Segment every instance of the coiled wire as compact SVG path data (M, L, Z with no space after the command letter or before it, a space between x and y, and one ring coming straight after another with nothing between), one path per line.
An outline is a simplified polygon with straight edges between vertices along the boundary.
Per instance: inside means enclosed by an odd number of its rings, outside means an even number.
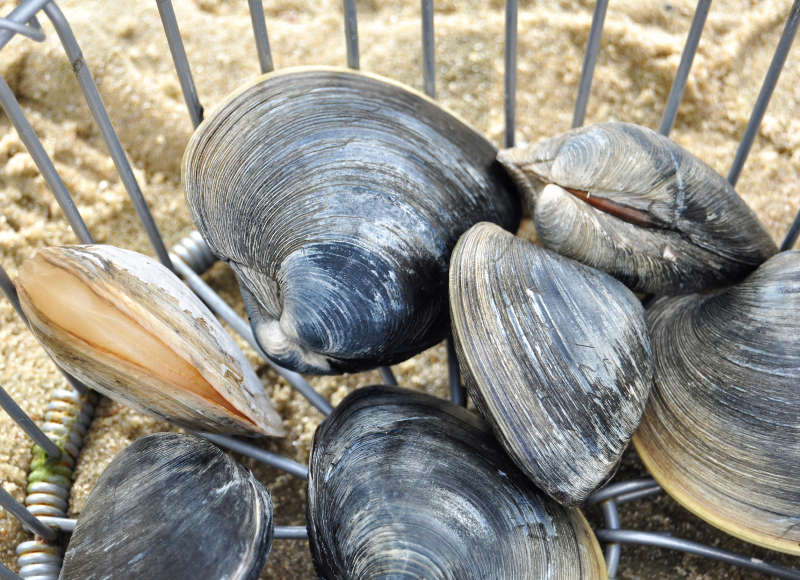
M197 273L201 274L208 270L217 260L204 240L201 235L197 230L193 230L189 235L184 237L173 247L172 252Z
M66 514L74 466L93 416L96 395L89 393L83 395L71 387L55 390L46 408L42 430L63 452L58 460L49 459L41 448L34 446L34 453L27 485L25 503L30 512L39 517L50 517L65 518ZM61 546L56 543L49 543L37 536L34 540L23 542L17 546L19 574L22 578L34 580L57 580L62 561Z

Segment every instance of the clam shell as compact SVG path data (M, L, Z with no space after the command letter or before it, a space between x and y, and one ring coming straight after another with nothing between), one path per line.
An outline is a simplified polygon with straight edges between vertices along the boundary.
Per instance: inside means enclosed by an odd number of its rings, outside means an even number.
M78 520L65 554L60 580L90 580L136 578L155 580L195 580L200 578L256 580L267 559L273 539L273 508L270 493L252 474L212 444L197 437L171 433L156 433L139 439L116 456L97 481Z
M659 300L647 311L655 359L655 386L641 425L633 440L645 465L666 491L685 507L718 528L744 540L779 551L800 555L800 336L800 250L775 255L740 284L714 296L695 295Z
M300 372L329 373L360 370L402 361L443 339L447 331L447 266L450 253L460 234L478 221L487 220L515 229L519 221L519 202L502 169L495 162L496 150L486 139L427 98L388 79L348 70L318 67L286 70L266 75L231 96L208 117L191 138L183 161L183 181L193 220L215 254L229 263L238 278L255 336L266 353L279 364Z
M310 460L308 504L308 526L312 556L319 576L328 579L361 578L492 579L521 578L551 579L606 578L605 564L596 539L579 510L560 506L542 494L517 469L494 440L488 427L471 412L422 393L396 388L377 386L362 388L350 394L319 427L315 435Z
M281 419L272 407L262 385L243 354L205 305L169 270L155 261L138 253L104 245L45 247L20 267L17 285L21 304L35 336L58 364L88 386L139 411L149 413L187 428L226 433L284 435Z
M635 291L659 294L681 294L723 286L741 280L778 249L755 215L724 178L703 162L669 139L647 128L625 123L605 123L574 130L531 146L502 151L498 158L509 170L523 190L540 239L545 246L569 257L612 274Z
M468 391L482 415L492 423L496 435L520 469L553 498L564 504L578 504L612 475L641 418L652 382L652 359L643 308L632 292L608 275L568 259L512 235L491 224L477 224L461 237L453 253L450 272L451 315L457 355Z

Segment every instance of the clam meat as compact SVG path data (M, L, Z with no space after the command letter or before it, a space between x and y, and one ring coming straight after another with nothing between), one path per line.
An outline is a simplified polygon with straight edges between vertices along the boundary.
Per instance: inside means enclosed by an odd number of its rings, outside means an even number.
M199 126L187 147L181 175L193 220L214 253L231 266L237 277L254 333L263 350L277 363L299 372L322 373L351 372L402 361L443 339L448 331L447 296L447 259L460 234L478 221L492 221L514 230L520 219L519 201L513 186L495 159L497 150L485 138L426 97L389 79L344 69L316 67L284 70L265 75L228 98Z
M88 386L139 411L143 411L188 428L224 433L284 435L281 419L271 405L262 385L244 355L204 304L168 269L144 255L106 245L45 247L21 266L16 283L22 308L27 316L32 332L57 363Z
M655 385L642 422L633 442L645 465L665 490L687 509L717 527L748 542L800 556L800 316L800 251L789 251L772 257L741 283L715 295L693 295L658 300L647 310L655 362Z
M457 355L467 389L480 412L493 425L496 436L521 470L554 499L567 505L578 504L612 475L640 420L652 383L653 364L643 307L634 294L613 277L507 233L493 224L481 223L466 231L453 252L450 269L451 316Z
M560 506L545 496L513 465L493 438L489 427L475 415L451 403L417 392L398 388L377 386L361 388L350 394L318 428L312 446L308 486L308 524L311 552L318 575L326 579L406 578L445 579L582 579L607 578L604 560L596 538L579 510Z
M502 150L498 158L523 190L540 239L545 246L569 257L612 274L635 291L656 294L683 294L727 285L741 280L778 249L755 215L724 178L703 162L669 139L647 128L625 123L604 123L573 130L530 146Z
M212 444L198 437L171 433L156 433L139 439L116 456L95 484L79 517L65 554L60 580L114 580L138 578L152 580L174 580L219 579L256 580L266 562L273 539L273 508L270 493L253 475Z

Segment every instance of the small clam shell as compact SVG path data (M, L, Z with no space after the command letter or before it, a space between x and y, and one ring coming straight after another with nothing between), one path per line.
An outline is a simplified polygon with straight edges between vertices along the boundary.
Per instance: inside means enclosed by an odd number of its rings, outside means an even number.
M514 230L520 221L519 201L504 172L495 161L496 150L485 138L424 96L387 79L343 69L317 67L285 70L263 76L222 103L196 131L184 153L183 182L194 222L214 253L230 264L237 276L255 335L265 352L279 364L300 372L331 373L361 370L404 360L443 339L447 332L447 269L449 254L461 233L480 220L492 221Z
M746 541L800 556L800 340L800 250L775 255L740 284L714 296L698 295L659 300L647 311L655 360L655 385L641 425L634 438L636 449L650 472L678 502L713 525Z
M450 272L451 315L457 353L467 389L481 413L492 423L497 437L522 471L558 502L577 504L611 476L642 415L652 382L652 359L643 308L634 295L618 281L601 272L568 259L512 235L491 224L477 224L461 237L453 253Z
M523 189L539 237L544 245L562 254L611 274L636 291L659 294L679 294L723 286L740 280L778 250L755 215L723 177L673 141L646 128L624 123L605 123L574 130L531 146L502 151L498 158Z
M579 510L561 507L536 489L504 454L483 422L463 408L418 392L388 387L365 387L350 394L319 427L314 438L309 468L308 523L311 552L319 576L328 579L405 578L446 579L583 579L606 578L605 564L596 539Z
M273 539L272 501L269 491L249 472L212 444L200 438L172 433L157 433L139 439L116 456L97 481L78 520L65 554L60 580L113 580L137 578L152 580L186 580L226 578L246 580L257 580L267 559Z
M58 364L90 387L135 409L152 414L188 428L227 433L284 435L281 420L272 407L263 387L242 353L204 304L168 269L146 256L110 246L88 245L44 248L21 266L17 280L20 301L35 336Z

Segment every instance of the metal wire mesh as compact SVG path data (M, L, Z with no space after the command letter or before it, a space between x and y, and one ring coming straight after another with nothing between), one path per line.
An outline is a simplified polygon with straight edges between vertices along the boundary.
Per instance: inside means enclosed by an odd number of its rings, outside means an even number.
M249 325L198 276L213 264L214 258L197 232L192 232L169 252L166 248L68 22L56 3L50 0L24 0L5 18L0 18L0 50L16 33L38 42L45 38L36 16L43 11L55 29L119 175L158 259L181 277L232 330L242 336L287 382L324 414L330 413L333 407L298 374L272 364L256 343ZM42 539L20 545L18 552L22 577L57 577L60 559L55 530L70 532L75 522L64 517L72 470L92 414L94 397L81 383L66 375L73 389L54 392L43 427L39 428L0 387L0 404L37 444L45 457L60 458L67 464L64 472L53 474L30 486L26 509L0 488L0 504ZM601 506L606 528L596 530L598 538L604 543L609 575L615 577L620 561L621 544L630 543L679 550L785 578L800 578L800 572L660 533L620 529L618 506L662 491L653 479L644 479L611 484L592 495L588 503ZM80 242L92 244L93 238L47 152L33 130L7 82L0 77L0 102L46 181ZM729 183L735 184L744 166L800 23L800 0L795 0L728 174ZM202 121L203 113L171 0L156 0L157 7L192 124L196 127ZM658 130L668 136L674 122L711 4L710 0L699 0ZM518 4L515 0L505 1L505 121L504 144L509 147L515 143ZM581 127L585 118L608 5L607 0L598 0L595 6L574 107L572 127ZM422 72L425 93L436 98L433 0L421 0ZM300 478L307 478L306 466L230 437L200 433L219 445L259 460ZM260 71L269 73L274 67L261 0L248 1ZM358 19L355 0L343 0L344 37L348 67L359 69ZM453 401L463 405L466 399L451 344L448 340L449 382ZM14 287L7 275L0 268L0 286L21 317ZM306 538L305 528L296 526L276 527L276 538ZM800 232L799 212L781 245L781 250L792 247ZM390 368L381 368L381 375L388 384L397 384ZM20 578L4 566L0 566L0 578Z

